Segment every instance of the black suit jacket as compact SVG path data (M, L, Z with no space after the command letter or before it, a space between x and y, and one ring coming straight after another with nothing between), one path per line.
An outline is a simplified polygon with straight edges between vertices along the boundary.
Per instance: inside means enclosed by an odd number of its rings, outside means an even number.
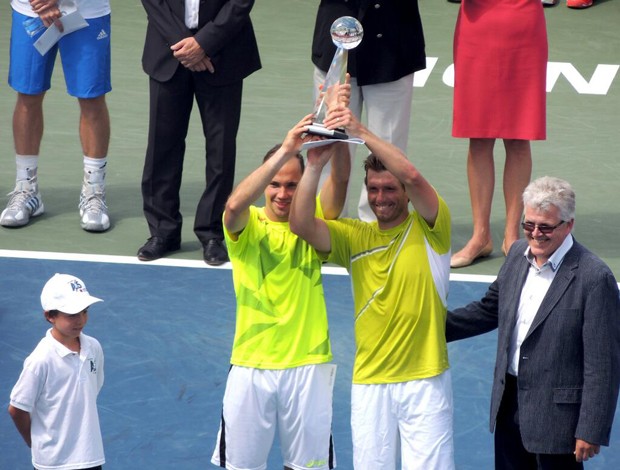
M616 280L607 266L597 257L576 241L563 260L523 342L520 351L518 379L519 422L524 446L530 453L567 454L573 452L576 438L598 445L608 445L617 402L620 380L620 301ZM524 239L513 245L495 281L481 300L448 313L446 332L448 341L469 337L498 328L498 343L491 402L490 426L493 431L504 390L509 359L508 354L522 289L528 272L529 264L523 255L528 243Z
M261 67L257 44L251 20L249 15L255 0L200 0L199 25L197 30L189 30L185 25L184 19L185 5L184 0L141 0L147 13L148 23L142 61L144 71L153 79L164 82L170 79L181 64L173 55L169 47L184 38L193 36L211 59L216 73L202 72L202 77L209 85L226 85L243 79Z
M349 51L348 72L357 79L359 86L391 82L426 67L424 38L417 0L321 0L317 13L312 48L312 61L320 70L327 71L333 58L336 48L331 39L330 28L333 22L341 16L352 16L358 19L364 28L364 34L361 44L356 48Z

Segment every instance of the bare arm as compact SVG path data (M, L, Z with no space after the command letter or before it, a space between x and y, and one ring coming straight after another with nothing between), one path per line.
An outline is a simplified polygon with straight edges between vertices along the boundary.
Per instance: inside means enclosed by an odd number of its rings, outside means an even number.
M331 162L331 170L329 176L325 181L321 189L320 196L321 204L324 216L327 220L335 219L339 216L344 207L351 168L351 160L347 143L337 143L329 147Z
M324 156L327 160L331 159L331 168L329 176L325 181L320 191L321 205L325 219L331 220L337 218L341 213L344 207L350 175L351 167L351 157L349 151L349 145L345 143L328 146L325 150L330 152L330 156ZM338 111L340 106L348 107L350 100L351 91L350 80L350 76L347 72L345 82L346 83L333 85L330 89L326 91L326 101L328 108L326 117L334 110ZM340 127L340 122L336 121L331 128Z
M249 208L261 195L269 183L286 162L297 154L301 148L302 136L307 130L312 121L312 115L307 115L289 131L280 149L269 159L242 181L234 190L227 202L224 215L224 224L228 232L232 234L238 234L246 227L249 217Z
M320 252L327 253L331 252L331 236L324 220L315 217L316 207L315 197L322 169L330 158L332 151L325 147L319 147L308 151L306 168L297 188L292 202L289 220L291 231L306 241ZM336 144L340 146L344 144Z
M338 110L331 112L325 122L325 126L334 126L338 123L343 124L349 134L364 140L369 150L378 157L387 169L391 173L403 184L408 196L417 212L422 216L431 227L434 225L438 213L439 203L436 191L417 169L406 157L404 153L395 146L377 136L360 123L350 110L341 105Z
M8 411L17 429L24 440L29 447L31 447L31 419L29 413L13 406L9 405Z

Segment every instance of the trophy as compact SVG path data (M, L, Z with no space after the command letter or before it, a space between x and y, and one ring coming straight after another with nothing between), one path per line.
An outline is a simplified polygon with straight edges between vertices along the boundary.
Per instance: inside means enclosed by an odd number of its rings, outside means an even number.
M358 46L362 40L363 34L363 28L359 21L353 17L347 16L338 18L334 21L330 29L332 40L336 47L336 52L326 75L322 89L314 109L314 117L315 121L308 127L308 133L329 138L346 140L350 137L345 133L344 129L337 129L331 130L326 128L323 123L326 115L328 105L334 85L344 82L346 76L348 55L348 50L352 49Z

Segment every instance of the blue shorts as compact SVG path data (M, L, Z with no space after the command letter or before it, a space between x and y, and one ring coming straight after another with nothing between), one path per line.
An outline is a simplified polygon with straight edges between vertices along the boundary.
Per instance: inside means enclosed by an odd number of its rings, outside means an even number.
M51 78L57 53L60 53L68 94L78 98L96 98L111 91L110 14L97 18L87 19L89 26L74 32L64 37L42 57L33 45L43 32L31 37L26 33L23 22L30 18L13 10L10 49L9 85L20 94L37 95L51 89Z

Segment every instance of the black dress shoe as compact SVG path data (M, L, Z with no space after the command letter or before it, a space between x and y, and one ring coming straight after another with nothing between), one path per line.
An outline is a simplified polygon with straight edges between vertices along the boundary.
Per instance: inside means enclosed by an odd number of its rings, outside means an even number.
M152 261L160 258L171 252L176 251L180 249L180 240L176 239L167 239L155 236L153 236L147 240L147 241L138 251L137 256L140 261Z
M203 248L203 253L204 259L206 263L212 266L217 266L229 261L229 259L225 245L224 246L223 240L214 238L207 241Z

